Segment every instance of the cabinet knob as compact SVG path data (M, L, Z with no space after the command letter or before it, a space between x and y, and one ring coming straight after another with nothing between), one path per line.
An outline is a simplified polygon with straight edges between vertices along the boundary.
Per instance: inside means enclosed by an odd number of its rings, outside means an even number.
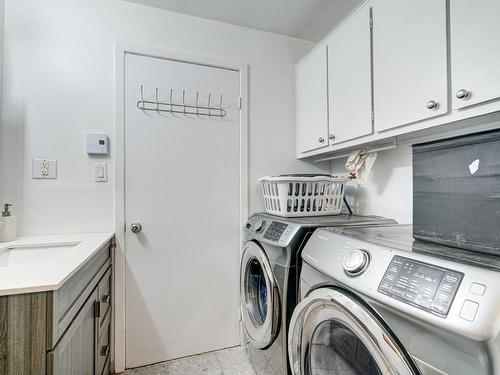
M335 135L333 134L329 134L329 139L333 141L334 139L335 141Z
M426 103L426 107L429 109L434 109L438 108L439 104L439 103L434 100L430 100Z
M456 97L459 99L464 99L468 97L469 95L469 94L468 90L464 89L461 89L456 92Z
M320 143L324 143L325 141L326 140L322 137L319 137L318 142Z

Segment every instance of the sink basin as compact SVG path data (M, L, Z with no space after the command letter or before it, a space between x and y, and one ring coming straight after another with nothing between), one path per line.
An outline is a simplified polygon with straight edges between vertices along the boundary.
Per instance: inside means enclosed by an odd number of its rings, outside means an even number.
M54 264L71 255L71 250L77 246L80 242L75 242L71 243L60 243L37 245L27 245L11 246L0 250L0 267L11 267L36 265L42 267L48 263Z

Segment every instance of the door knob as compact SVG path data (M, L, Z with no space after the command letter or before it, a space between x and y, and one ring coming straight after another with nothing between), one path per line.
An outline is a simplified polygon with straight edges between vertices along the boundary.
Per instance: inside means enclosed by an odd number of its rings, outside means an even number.
M322 137L319 137L318 142L320 143L324 143L325 141L326 140Z
M433 100L431 100L426 103L426 107L429 109L436 109L439 105L439 103Z
M469 95L469 94L468 90L464 89L461 89L456 92L456 97L459 99L464 99L468 97Z
M139 233L142 229L142 225L138 222L132 222L130 226L130 230L134 233Z
M329 134L329 139L333 141L334 139L335 141L335 135L333 134Z

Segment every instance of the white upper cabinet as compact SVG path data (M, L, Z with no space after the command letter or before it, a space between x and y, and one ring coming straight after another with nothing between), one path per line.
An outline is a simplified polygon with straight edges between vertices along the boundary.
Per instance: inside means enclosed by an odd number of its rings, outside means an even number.
M371 134L373 130L372 119L371 68L370 23L370 7L365 7L359 11L326 41L328 48L328 79L329 101L329 132L330 144L338 143Z
M457 109L495 99L500 98L500 0L451 0L450 5L450 27L452 94L453 108Z
M448 111L447 90L448 86L447 71L446 0L376 0L373 4L373 56L375 131L383 131L444 114ZM471 0L458 0L464 3Z
M296 67L296 109L298 133L298 143L299 153L302 153L328 146L328 121L327 76L327 49L326 45L321 45L301 60Z

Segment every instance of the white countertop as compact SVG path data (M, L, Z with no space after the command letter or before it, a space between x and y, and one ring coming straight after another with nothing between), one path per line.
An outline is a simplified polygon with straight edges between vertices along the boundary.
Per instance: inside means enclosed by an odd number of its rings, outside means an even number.
M114 233L88 233L84 234L46 235L20 237L14 241L0 242L0 296L7 295L56 290L67 280L107 242L113 237Z

